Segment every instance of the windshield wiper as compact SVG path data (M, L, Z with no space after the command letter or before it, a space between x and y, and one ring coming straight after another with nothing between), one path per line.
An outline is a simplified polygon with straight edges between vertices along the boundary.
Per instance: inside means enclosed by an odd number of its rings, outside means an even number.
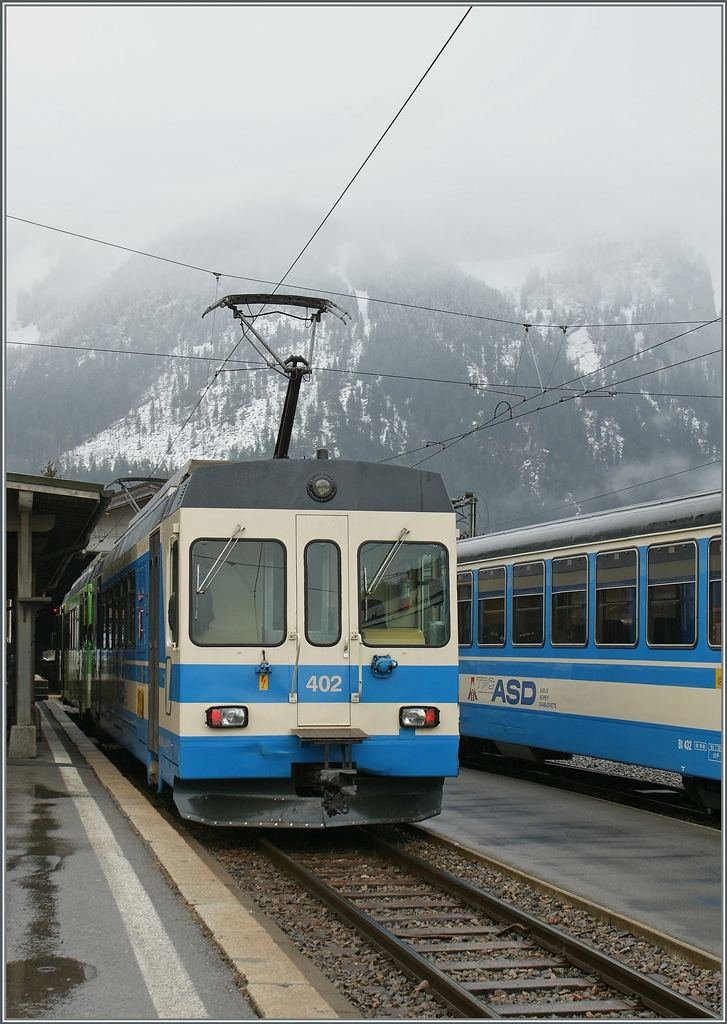
M236 540L238 534L244 531L244 527L237 525L227 543L210 570L201 584L199 583L200 565L198 562L196 567L197 573L197 580L196 591L197 595L205 593L207 585L212 582L222 567Z
M398 540L394 544L373 579L370 585L366 588L365 593L366 597L370 596L383 577L384 573L404 541L404 537L411 532L405 527L401 531Z

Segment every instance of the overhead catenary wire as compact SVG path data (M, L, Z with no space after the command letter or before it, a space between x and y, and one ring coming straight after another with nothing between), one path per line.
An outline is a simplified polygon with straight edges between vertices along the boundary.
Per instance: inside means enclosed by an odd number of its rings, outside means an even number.
M341 201L411 99L472 9L470 6L457 25L406 100L338 198L281 279L274 288L274 293L278 290ZM243 320L241 336L205 388L178 432L170 443L162 458L152 472L156 471L172 451L177 441L203 402L220 373L225 369L227 363L237 349L242 340L246 335L255 351L265 360L265 356L260 351L253 339L249 337L250 330L246 328ZM214 273L219 286L220 274ZM271 368L276 369L269 362Z
M435 445L439 450L428 455L413 465L418 466L446 450L467 437L492 426L551 408L557 403L551 403L543 407L542 402L537 408L519 412L513 416L512 406L508 406L510 416L498 418L497 408L491 419L464 432L439 441L432 441L381 460L387 462L420 452ZM673 341L702 329L710 324L704 324L662 340L651 346L615 360L611 363L565 382L552 389L554 391L594 375L628 360L645 354ZM583 390L576 396L560 397L559 402L576 397L583 397L590 394L595 395L609 387L616 387L621 383L626 383L638 377L643 376L712 355L720 353L722 349L716 349L708 353L702 353L677 363L655 368L620 382L614 382L589 390L582 384ZM543 396L540 392L530 398L522 399L520 406Z
M282 277L276 288L281 286L302 257L356 180L424 81L472 10L472 5L466 11L458 23L396 113L386 128L322 220Z
M574 323L570 324L528 323L511 319L442 308L366 295L365 300L372 303L426 312L518 327L533 327L539 329L577 329L661 326L679 326L700 325L721 322L722 317L706 317L694 320L650 321L620 321L608 323ZM280 282L255 277L216 271L152 253L24 218L6 214L6 218L62 234L118 249L127 252L217 277L279 287ZM355 294L300 284L291 284L290 287L301 293L316 293L348 299L357 298Z
M593 389L566 397L562 396L557 401L545 406L541 405L516 413L509 406L509 417L497 412L488 420L466 431L438 441L429 441L424 444L381 460L379 462L387 462L410 455L413 455L428 448L437 446L439 450L414 463L415 468L468 437L487 429L553 408L563 402L588 397L599 397L599 394L607 391L610 386L617 387L620 382L613 382L613 385L605 384ZM722 349L715 349L706 353L701 353L678 362L655 368L638 375L625 379L623 383L658 372L721 353ZM529 399L525 399L516 408L521 409L522 405L542 396L537 394Z
M434 378L410 374L397 374L374 370L348 369L313 364L312 368L315 372L334 373L358 377L369 377L465 387L487 393L511 395L511 384L494 384L484 381L461 380L438 377ZM64 345L47 342L27 342L15 340L7 340L6 345L29 348L49 349L55 351L69 351L127 356L137 356L162 360L210 362L211 357L207 355L156 352L143 350L116 349L98 346ZM228 365L217 373L248 372L270 368L268 361L227 358ZM639 396L647 394L653 397L707 399L722 400L721 394L700 394L679 392L627 391L619 390L616 394ZM544 388L546 393L572 391L578 396L596 393L601 390L614 388L614 384L603 385L596 389L586 390L562 384ZM534 391L539 395L543 386L519 382L518 389ZM656 369L668 369L677 364L668 364ZM633 356L641 355L641 350ZM590 371L596 373L601 370Z

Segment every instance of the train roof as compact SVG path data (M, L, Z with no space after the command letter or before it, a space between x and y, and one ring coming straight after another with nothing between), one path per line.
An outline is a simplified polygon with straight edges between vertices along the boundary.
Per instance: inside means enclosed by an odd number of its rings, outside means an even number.
M720 491L712 491L678 498L655 501L612 510L478 536L457 541L458 560L460 564L487 558L589 544L624 538L644 537L658 532L695 529L721 524L722 496Z
M125 534L117 542L107 557L110 564L155 529L157 525L180 508L294 509L303 512L319 511L338 512L374 511L453 512L452 505L441 476L437 473L365 462L322 459L273 459L254 461L190 461L167 481L154 497L132 520ZM311 481L322 475L329 477L335 486L333 496L325 502L315 499L308 488Z

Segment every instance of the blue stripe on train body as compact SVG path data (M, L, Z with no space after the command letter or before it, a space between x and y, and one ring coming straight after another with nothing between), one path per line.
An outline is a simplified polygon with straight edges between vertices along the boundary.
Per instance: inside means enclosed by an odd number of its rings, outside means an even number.
M232 703L243 700L247 703L287 703L293 680L294 668L292 664L275 665L268 678L267 689L261 691L256 670L259 663L237 665L213 664L203 665L183 663L172 667L171 700L180 703ZM458 692L458 666L409 666L401 664L392 675L384 679L377 678L369 665L364 665L362 672L362 690L359 703L399 702L403 704L427 704L450 703ZM357 666L353 666L350 678L335 691L310 688L308 684L312 678L337 679L336 668L341 675L349 667L322 664L299 666L296 683L299 701L310 703L349 703L351 694L358 690Z
M220 736L178 736L160 728L160 753L168 761L167 772L182 779L227 778L290 778L292 763L318 763L323 759L320 745L304 744L294 735L247 736L242 733ZM359 771L394 777L435 777L456 775L458 760L458 735L415 735L414 730L401 729L397 735L372 735L355 747L353 754L354 764Z

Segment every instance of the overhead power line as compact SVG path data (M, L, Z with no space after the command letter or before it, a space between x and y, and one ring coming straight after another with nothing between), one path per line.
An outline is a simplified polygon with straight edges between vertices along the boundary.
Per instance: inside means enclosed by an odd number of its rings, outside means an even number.
M450 35L440 49L408 96L357 170L299 253L281 279L277 287L281 286L333 213L382 142L426 78L465 20L472 10L472 5L466 11Z
M349 369L312 365L312 371L342 374L359 378L367 377L459 386L487 393L511 395L511 385L443 378L433 378L417 375L388 373L375 370ZM210 362L214 357L210 355L163 353L141 350L117 349L95 346L67 345L39 342L27 342L8 340L7 345L20 347L128 356L140 356L161 360ZM706 399L722 400L721 394L702 394L688 393L629 391L618 390L617 394L639 396L647 394L653 397ZM220 369L216 372L246 372L269 369L268 364L261 360L228 359L228 363L239 364ZM546 388L545 393L556 392L572 392L575 396L594 395L600 390L613 389L615 385L611 384L585 392L580 388L561 385ZM536 391L540 395L542 391L542 385L531 385L520 382L516 386L522 390Z
M690 326L721 322L722 318L705 318L687 321L639 321L631 322L554 324L528 323L518 320L487 316L459 310L448 309L366 295L363 301L389 306L506 325L522 328L568 330L598 328L630 328L652 326ZM113 248L206 274L218 279L223 278L273 286L279 286L281 282L213 270L145 251L31 220L7 214L5 218ZM359 299L355 294L300 284L290 284L299 293L314 293L348 299Z
M577 398L606 396L610 385L606 384L577 395L562 396L555 402L515 413L509 403L503 401L508 407L507 413L498 413L497 409L489 420L459 434L437 441L429 441L416 447L378 461L384 463L434 447L438 449L412 465L418 466L443 452L468 437L487 429L550 409L564 402L571 401ZM637 376L644 376L665 370L716 354L721 354L721 349L715 349L663 367L656 367ZM522 406L543 396L537 393L533 398L523 400L515 409L522 410ZM614 382L615 388L621 382ZM627 380L637 379L633 377Z

